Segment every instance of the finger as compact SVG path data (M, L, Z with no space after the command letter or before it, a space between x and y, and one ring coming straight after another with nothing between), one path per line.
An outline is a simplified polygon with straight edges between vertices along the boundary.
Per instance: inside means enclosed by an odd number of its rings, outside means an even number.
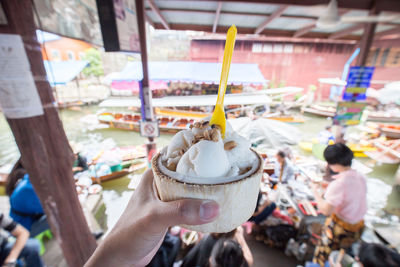
M154 179L153 171L151 169L147 169L144 174L143 174L140 182L136 190L135 191L140 193L141 198L146 200L147 201L152 201L150 200L158 199L156 192L154 189L153 183ZM134 194L133 197L134 198L136 194Z
M208 223L216 219L219 214L219 208L218 204L214 201L210 200L188 199L183 199L170 202L160 202L157 208L158 217L160 223L167 226L171 226L181 224L194 225L198 225Z

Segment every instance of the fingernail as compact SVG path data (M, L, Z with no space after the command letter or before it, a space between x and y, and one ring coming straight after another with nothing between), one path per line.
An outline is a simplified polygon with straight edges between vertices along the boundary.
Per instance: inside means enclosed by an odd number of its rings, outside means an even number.
M200 207L199 214L200 218L205 221L208 221L216 217L219 213L219 208L218 204L214 201L203 201Z

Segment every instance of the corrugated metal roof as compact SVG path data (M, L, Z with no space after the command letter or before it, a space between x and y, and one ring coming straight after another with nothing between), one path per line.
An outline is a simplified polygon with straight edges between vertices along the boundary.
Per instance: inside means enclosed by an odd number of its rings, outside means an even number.
M44 65L46 70L47 78L49 82L52 86L60 84L65 84L76 78L75 77L90 63L87 61L78 61L73 60L69 61L44 61Z
M159 0L155 0L156 5L160 8L182 9L195 10L206 10L215 11L218 5L218 2L214 1L171 1Z
M314 28L312 31L315 32L330 33L334 33L339 31L344 30L350 27L354 26L354 24L346 23L341 23L336 26L336 27L329 29Z
M320 16L322 12L326 9L326 7L322 5L317 5L319 6L290 6L285 10L284 14L289 15L302 15L307 16L316 17Z
M279 7L279 5L270 4L254 3L244 3L246 2L238 3L230 2L228 3L223 3L222 6L222 11L231 12L244 12L251 13L266 14L270 14L277 10Z
M227 27L233 24L237 26L239 34L252 34L256 32L270 36L292 37L298 31L306 27L307 31L300 34L302 37L327 38L332 34L352 27L358 24L353 23L342 22L336 27L328 29L317 28L312 26L318 18L326 9L327 3L316 5L311 5L304 3L296 2L297 5L286 5L266 3L255 3L251 1L244 2L214 1L171 1L153 0L159 10L156 13L148 4L146 11L152 22L156 23L155 27L161 29L164 27L157 13L161 14L172 29L200 30L201 31L211 32L213 28L214 23L218 23L216 32L225 32ZM367 17L369 12L366 8L365 0L359 0L359 4L354 0L352 3L340 2L340 10L344 18L353 17ZM363 30L349 32L339 38L343 39L349 39L358 40ZM216 21L216 11L218 8L220 2L221 8L218 21ZM358 5L363 9L361 10L351 9L342 7L350 6L353 8ZM383 11L388 9L388 4L381 6ZM381 12L383 16L394 12ZM400 19L389 23L398 23L400 27ZM388 27L383 27L380 24L379 29L391 29ZM267 21L270 16L275 17L271 21ZM283 12L277 13L283 9Z
M252 28L255 26L253 25L258 25L262 23L265 19L264 17L260 16L249 16L243 15L225 14L221 14L220 17L218 24L220 26L230 26L234 23L237 27Z
M209 63L186 61L178 61L158 62L149 62L149 73L150 79L156 81L160 80L167 81L185 81L190 82L219 83L222 63ZM231 66L229 76L228 83L241 84L264 84L268 81L263 76L257 64L252 64L232 63ZM128 62L121 72L113 77L113 81L137 81L142 79L142 69L141 62Z
M315 21L312 19L294 19L282 17L280 17L275 19L269 24L268 24L266 28L269 29L289 30L293 30L294 31L299 29L308 25Z

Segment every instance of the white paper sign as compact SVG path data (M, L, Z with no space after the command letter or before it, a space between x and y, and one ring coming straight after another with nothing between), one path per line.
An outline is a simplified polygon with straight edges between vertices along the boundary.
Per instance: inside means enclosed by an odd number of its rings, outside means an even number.
M0 106L4 114L7 118L14 119L31 117L43 115L43 109L30 68L30 65L25 51L21 36L12 34L0 34Z

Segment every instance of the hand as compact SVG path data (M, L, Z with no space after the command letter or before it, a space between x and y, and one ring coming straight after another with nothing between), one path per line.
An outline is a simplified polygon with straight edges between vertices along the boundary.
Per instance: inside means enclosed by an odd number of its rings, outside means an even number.
M153 174L151 170L147 170L144 174L140 183L119 220L110 233L96 250L85 266L88 267L94 266L98 267L107 266L144 266L148 264L156 253L162 242L168 227L180 224L196 225L208 223L214 220L219 215L219 208L216 202L207 200L189 199L185 199L168 202L163 202L158 198L153 180Z
M81 167L73 167L72 170L74 172L79 172L83 171L83 168Z

